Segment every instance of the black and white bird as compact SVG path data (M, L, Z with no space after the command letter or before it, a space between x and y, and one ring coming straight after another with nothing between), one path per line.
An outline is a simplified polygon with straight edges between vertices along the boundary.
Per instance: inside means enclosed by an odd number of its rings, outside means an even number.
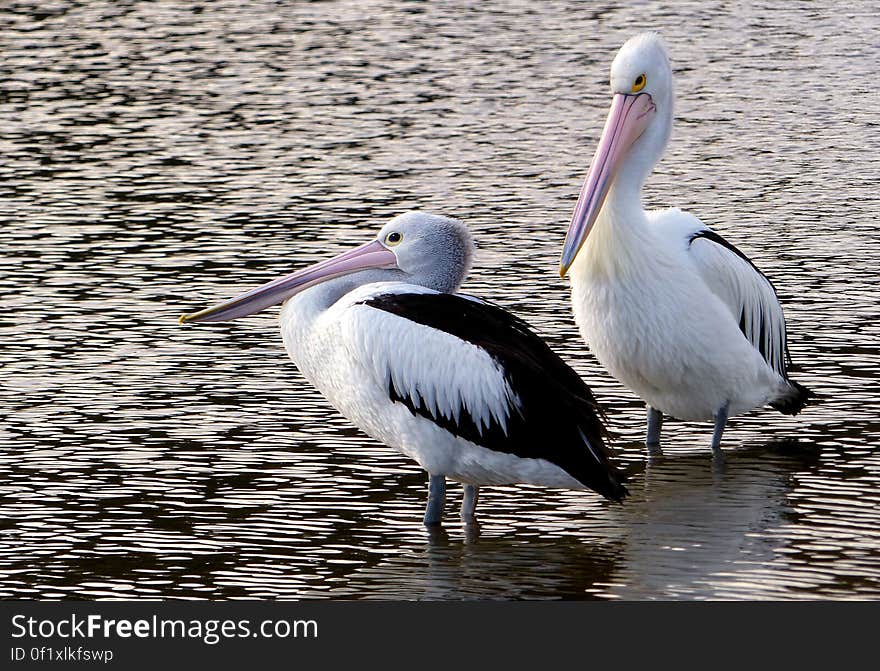
M479 486L525 483L564 488L591 489L617 502L627 494L620 472L609 462L601 410L587 385L524 322L495 305L457 292L470 266L474 244L466 226L453 219L411 211L389 221L374 240L341 255L273 281L216 306L180 318L181 323L226 321L243 317L284 301L280 317L283 340L290 356L302 373L340 412L371 437L412 457L429 473L429 496L424 522L429 525L441 523L446 477L465 484L461 515L465 521L473 520Z
M658 447L663 414L686 420L714 420L713 453L720 457L720 442L727 418L767 404L785 414L795 415L813 394L788 376L789 362L785 318L773 285L741 251L693 216L676 209L645 211L641 203L641 187L665 149L673 122L673 78L665 48L656 34L641 34L624 43L611 66L612 105L575 209L562 252L561 276L571 269L572 296L575 318L586 341L605 369L648 404L647 446Z

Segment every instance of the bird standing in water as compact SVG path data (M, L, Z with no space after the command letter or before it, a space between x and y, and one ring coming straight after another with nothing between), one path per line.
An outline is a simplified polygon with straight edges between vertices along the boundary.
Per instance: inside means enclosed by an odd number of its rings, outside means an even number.
M228 321L249 315L282 302L281 329L286 349L303 374L335 408L367 434L415 459L429 474L429 497L424 519L426 526L441 523L446 477L465 484L461 518L473 521L479 486L524 483L576 489L591 489L617 502L627 494L619 471L609 462L600 408L587 385L522 321L493 304L457 292L469 268L474 250L468 229L456 220L412 211L388 221L373 241L336 257L275 280L218 305L180 318L181 323Z
M641 188L665 149L673 123L673 78L666 51L658 35L641 34L624 43L611 65L612 104L599 144L582 188L564 244L560 272L571 275L573 310L582 334L603 366L647 404L648 424L646 444L658 450L663 414L686 420L714 420L711 446L717 458L727 418L767 404L785 414L798 414L813 393L787 376L789 362L784 315L772 283L743 253L695 217L676 208L646 212L641 205Z

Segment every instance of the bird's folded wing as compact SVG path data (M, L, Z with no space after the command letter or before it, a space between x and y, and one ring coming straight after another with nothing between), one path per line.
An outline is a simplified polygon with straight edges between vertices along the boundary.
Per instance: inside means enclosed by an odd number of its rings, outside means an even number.
M700 274L707 285L729 308L744 335L774 370L786 378L787 357L786 328L783 311L772 283L751 261L746 255L711 229L703 228L690 236L689 249L692 258Z

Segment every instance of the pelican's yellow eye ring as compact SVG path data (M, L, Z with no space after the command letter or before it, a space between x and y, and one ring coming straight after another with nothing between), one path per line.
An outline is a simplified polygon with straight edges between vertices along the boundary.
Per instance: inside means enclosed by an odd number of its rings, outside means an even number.
M395 231L387 234L385 241L386 245L390 247L395 246L401 243L403 239L403 235L400 233Z
M645 86L647 82L647 78L645 74L641 74L634 80L632 88L632 92L636 93L642 90Z

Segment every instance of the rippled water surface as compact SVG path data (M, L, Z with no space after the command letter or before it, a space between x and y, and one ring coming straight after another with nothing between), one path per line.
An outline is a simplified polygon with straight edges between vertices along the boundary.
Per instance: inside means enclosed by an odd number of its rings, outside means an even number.
M5 2L0 10L0 296L0 598L626 598L880 598L880 325L876 66L880 23L874 3L854 1L831 14L819 4L642 3L628 8L586 2ZM284 353L273 312L231 324L181 329L175 317L365 240L387 217L414 206L460 217L473 227L481 253L466 290L492 298L525 318L587 379L607 408L633 496L623 507L591 494L517 486L486 489L479 505L481 528L466 530L453 515L461 490L453 485L446 529L430 536L420 524L427 478L414 463L362 436L303 381ZM773 279L785 304L797 379L821 393L821 403L793 419L768 410L733 419L726 435L727 464L712 469L709 424L667 423L665 456L649 463L644 455L642 405L600 368L577 335L556 263L570 214L609 103L606 75L614 51L627 36L646 27L664 32L677 75L677 121L671 147L646 189L647 204L688 208L748 253Z

